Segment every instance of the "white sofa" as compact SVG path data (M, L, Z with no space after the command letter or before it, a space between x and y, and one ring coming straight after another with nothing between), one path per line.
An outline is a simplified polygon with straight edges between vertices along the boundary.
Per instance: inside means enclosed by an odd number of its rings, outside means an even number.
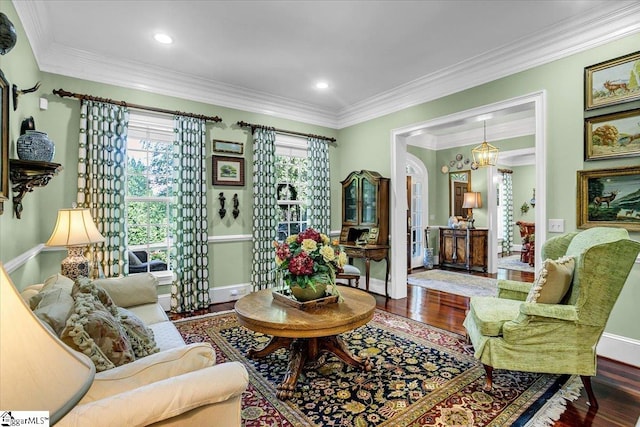
M139 358L132 362L97 373L89 390L79 403L58 422L59 426L137 426L152 425L241 426L241 397L248 384L248 374L245 367L237 361L215 365L215 352L208 343L186 344L157 301L156 280L151 274L139 274L124 278L114 279L101 279L93 282L105 289L115 304L131 311L143 321L153 332L159 352ZM61 275L51 276L44 284L28 286L20 293L27 302L43 289L50 289L52 285L67 287L74 285L71 280ZM42 313L35 312L43 320ZM53 368L56 361L51 361ZM46 327L50 322L44 322Z

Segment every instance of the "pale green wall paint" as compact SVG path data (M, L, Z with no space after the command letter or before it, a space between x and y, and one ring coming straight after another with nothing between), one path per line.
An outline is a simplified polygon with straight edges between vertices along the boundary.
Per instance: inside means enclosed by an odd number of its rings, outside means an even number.
M619 159L584 163L582 154L583 100L583 67L636 51L640 41L639 33L602 46L486 84L337 131L258 114L57 76L39 72L25 34L11 2L2 1L0 9L15 24L18 34L18 44L10 53L0 58L0 65L10 83L29 88L38 80L43 80L43 86L36 95L22 97L17 112L11 111L11 139L13 148L19 132L19 123L26 116L33 115L39 129L49 132L56 143L56 161L64 164L66 170L44 189L37 189L26 197L22 221L11 217L11 202L5 214L0 217L0 260L7 261L46 240L54 223L57 209L68 206L75 198L75 177L77 156L74 152L77 136L78 101L58 98L51 95L51 90L62 85L66 90L174 109L222 116L224 124L212 127L214 137L247 142L246 152L250 152L250 137L230 126L238 120L252 121L273 126L337 137L339 146L330 150L332 174L332 229L339 228L341 212L339 183L350 171L364 169L375 170L388 177L390 173L390 133L393 129L542 90L547 93L547 217L552 218L565 218L567 232L576 228L576 192L575 175L577 170L637 164L635 159ZM633 328L640 322L640 314L632 302L640 300L640 287L632 285L640 280L640 268L637 264L616 305L607 327L608 332L640 340L640 332ZM237 268L239 259L250 260L250 244L238 243L240 250L215 250L214 279L221 279L215 286L247 282L249 277L248 265ZM214 235L245 234L250 230L250 184L238 191L242 212L237 224L226 224L214 221L215 203L210 201L210 230ZM30 271L34 261L44 277L54 271L53 262L40 260L41 256L26 263ZM42 112L38 110L38 96L49 93L50 109ZM12 273L13 278L23 275L25 280L33 281L37 273L29 271ZM377 277L383 277L384 263L374 263L373 273ZM247 184L251 181L252 171L249 160L246 166ZM211 187L211 194L236 191ZM435 166L436 183L439 187L445 175L438 174ZM626 104L629 108L640 107L640 102ZM639 233L632 233L632 238L639 239ZM16 283L20 288L29 283Z
M535 208L531 206L530 201L533 195L533 189L535 186L535 166L531 165L527 166L519 166L509 168L514 171L512 175L513 187L514 219L516 221L535 222ZM529 208L528 212L525 214L521 214L521 207L525 202ZM514 243L519 243L520 241L518 232L516 228Z
M566 231L576 230L576 170L635 165L638 159L616 159L594 162L583 162L583 126L584 122L583 85L584 67L636 51L640 43L640 34L636 34L605 45L445 97L340 130L340 138L349 142L350 158L359 153L358 165L374 165L384 176L390 173L390 164L385 153L389 153L390 132L395 129L477 107L545 90L547 103L546 118L547 155L546 160L547 197L546 206L548 218L564 218ZM631 330L627 325L640 323L640 312L628 306L625 301L640 301L640 287L633 286L629 279L612 314L606 331L640 340L640 331ZM352 168L353 161L341 163L344 172ZM638 108L640 102L625 104L629 108ZM633 277L637 277L640 266L635 264ZM640 237L640 233L629 233L636 240ZM438 215L443 207L437 209Z

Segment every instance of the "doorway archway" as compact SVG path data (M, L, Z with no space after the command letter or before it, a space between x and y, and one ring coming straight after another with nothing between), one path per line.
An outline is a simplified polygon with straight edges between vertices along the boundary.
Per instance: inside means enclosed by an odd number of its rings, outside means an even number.
M430 129L434 129L463 121L475 121L479 123L507 111L520 109L524 106L532 108L535 124L536 194L537 204L540 208L536 215L536 230L546 230L546 137L545 133L546 107L546 91L540 91L534 93L471 109L438 118L392 130L390 138L391 180L391 260L406 259L407 240L405 219L407 207L407 197L405 180L408 138L416 134L429 134ZM391 273L390 296L395 299L406 297L407 272L403 262L392 262ZM497 244L496 234L497 226L497 213L495 208L488 211L489 243L489 272L496 272ZM495 186L488 186L487 201L488 206L495 206L497 198ZM540 263L540 249L546 238L546 233L542 232L536 238L540 244L536 244L536 265ZM495 167L486 168L487 182L493 182L494 176L497 172Z

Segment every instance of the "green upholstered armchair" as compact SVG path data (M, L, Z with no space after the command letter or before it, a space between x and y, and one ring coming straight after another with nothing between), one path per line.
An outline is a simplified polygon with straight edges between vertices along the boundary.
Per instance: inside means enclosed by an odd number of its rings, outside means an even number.
M504 280L498 282L498 297L472 297L464 323L468 336L474 347L475 356L483 363L487 375L485 389L491 390L493 368L543 373L580 375L592 407L597 408L597 403L591 387L591 377L596 374L596 346L604 330L607 320L640 250L640 242L630 240L626 230L617 228L597 227L577 233L569 233L549 239L542 248L542 258L554 260L564 256L574 257L575 265L569 288L559 304L547 304L525 301L533 284Z

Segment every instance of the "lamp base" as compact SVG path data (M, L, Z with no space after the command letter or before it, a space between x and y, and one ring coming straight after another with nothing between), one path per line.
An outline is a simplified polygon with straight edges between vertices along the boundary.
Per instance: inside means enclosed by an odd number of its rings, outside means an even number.
M84 255L83 251L84 247L82 246L68 246L68 256L61 262L61 274L64 276L74 280L81 276L89 277L89 261Z

